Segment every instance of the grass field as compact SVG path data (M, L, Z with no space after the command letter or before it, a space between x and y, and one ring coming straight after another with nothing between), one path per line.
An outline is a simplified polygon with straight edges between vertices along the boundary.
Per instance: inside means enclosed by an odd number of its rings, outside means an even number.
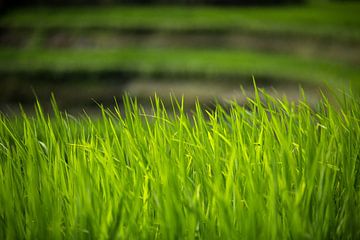
M246 77L251 79L251 75L260 76L266 76L270 79L281 79L317 83L321 84L326 82L330 85L338 86L352 84L358 88L360 81L360 70L356 67L321 59L314 59L294 57L284 54L266 54L259 52L228 50L200 49L166 49L158 48L154 49L129 48L125 49L94 49L90 50L72 49L62 49L58 50L50 49L21 50L5 49L0 51L0 71L6 73L27 72L31 74L41 71L59 73L84 72L91 72L95 73L107 71L116 71L133 72L140 76L150 76L156 74L161 74L170 76L183 75L208 77L217 76Z
M164 6L37 8L11 10L0 16L0 239L360 239L360 57L360 3L350 2L316 4L293 6L234 8ZM110 110L98 105L94 114L94 100L108 105L114 95L121 96L127 90L137 98L124 97ZM251 75L267 88L278 87L269 95L257 88L251 93ZM69 114L58 108L82 110L87 103L90 107L89 115ZM53 112L49 113L46 98L49 92L55 92L64 99L52 100ZM29 110L35 91L43 103L36 103L34 111ZM9 105L13 109L21 101L25 109L14 113L6 110ZM249 98L245 99L234 91L242 84ZM299 83L306 87L307 93L293 94ZM153 97L150 104L145 99L156 90L163 98ZM179 95L172 98L163 95L175 89ZM191 98L176 100L185 91ZM343 89L344 93L330 93L334 89ZM226 103L232 95L237 102ZM323 99L318 93L319 88L324 90ZM220 100L213 106L215 96ZM199 102L193 104L195 96Z
M314 36L331 37L337 39L360 40L360 21L358 17L360 4L354 3L328 3L324 4L280 7L234 8L220 8L198 7L191 8L173 7L139 7L114 7L108 8L104 7L92 8L58 8L50 9L46 8L24 9L10 12L0 18L0 26L10 27L43 29L54 28L75 28L79 29L90 28L142 29L160 30L193 30L250 31L313 35Z
M331 85L341 87L351 84L358 89L360 82L359 58L360 48L360 20L357 16L360 9L360 3L330 3L275 7L226 8L205 7L157 6L146 7L142 6L115 7L27 8L8 11L0 19L0 29L3 34L0 38L0 76L6 83L15 82L25 86L38 85L37 81L44 83L49 82L49 88L54 78L67 83L73 81L83 82L89 76L106 85L108 80L101 76L113 74L120 85L129 80L134 82L138 79L160 79L170 81L200 79L206 81L212 80L237 81L239 86L247 84L253 75L258 79L263 79L270 85L274 82L284 82L297 87L297 84ZM9 98L16 98L16 90ZM9 85L4 91L15 88Z
M33 116L22 115L10 118L0 113L0 239L130 239L178 239L360 239L360 118L359 99L345 94L334 108L325 98L313 109L307 105L305 98L297 105L262 94L256 88L254 97L245 108L234 103L227 109L217 105L215 110L206 112L199 104L192 114L185 114L182 103L174 101L175 114L169 115L158 98L153 99L153 114L145 114L137 103L124 97L124 112L117 107L113 111L102 109L102 118L92 119L87 117L77 118L59 112L54 103L54 114L50 117L43 113L41 106L37 105L37 114Z

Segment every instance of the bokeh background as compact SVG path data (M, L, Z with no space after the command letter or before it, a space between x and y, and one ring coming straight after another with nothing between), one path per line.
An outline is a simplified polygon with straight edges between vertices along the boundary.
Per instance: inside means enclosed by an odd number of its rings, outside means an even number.
M210 106L216 100L225 103L230 99L245 102L244 93L251 95L252 83L255 77L258 86L265 88L274 95L295 100L299 98L299 85L303 88L310 101L316 103L321 91L352 86L354 91L359 90L360 70L360 1L321 0L121 0L1 0L0 8L0 112L17 113L19 104L30 110L36 97L49 109L51 92L55 95L60 108L72 113L79 113L84 109L88 112L96 112L98 102L111 107L116 97L121 105L121 97L126 93L137 98L143 105L147 104L149 97L155 94L162 97L167 105L170 101L170 94L180 97L184 95L186 108L191 109L196 98L204 105Z

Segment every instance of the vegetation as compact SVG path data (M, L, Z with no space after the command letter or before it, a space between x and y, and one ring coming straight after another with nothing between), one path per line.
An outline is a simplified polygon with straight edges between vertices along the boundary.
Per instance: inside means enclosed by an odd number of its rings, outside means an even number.
M54 6L63 5L74 5L85 4L98 5L131 4L147 4L145 5L154 4L164 4L189 5L225 5L257 5L261 4L265 5L278 4L303 3L307 0L171 0L173 1L167 0L71 0L37 0L34 4L41 5L56 5ZM3 5L17 6L22 5L29 5L29 3L24 0L14 0L12 1L8 0L4 0ZM1 2L0 5L1 8Z
M106 72L132 72L137 76L146 77L160 74L169 80L177 75L179 79L186 75L206 78L217 77L228 77L240 79L252 75L278 81L290 80L320 83L326 82L340 84L350 83L358 86L360 75L358 67L359 59L347 56L359 53L360 31L360 20L357 16L360 11L360 3L329 3L294 6L237 8L194 7L194 8L162 6L151 7L141 6L101 7L43 8L21 9L10 11L0 17L0 26L14 34L8 39L29 39L23 46L0 46L0 74L13 74L13 78L21 78L26 82L40 71L54 75L58 74L80 72L96 76ZM190 44L180 49L181 43L171 45L172 37L163 45L138 46L136 39L143 39L142 31L149 35L159 33L160 42L167 38L160 34L165 31L168 37L173 33L191 37L192 33L204 33L205 38L214 39L213 43L201 49ZM249 35L253 38L242 41L258 42L245 45L241 41L237 44L244 47L238 49L236 43L229 47L217 44L217 35ZM65 45L65 49L59 49L56 44L46 46L46 41L52 34L62 39L71 39L77 36L79 45ZM99 42L106 42L99 47L93 46L83 47L80 42L98 38ZM289 50L282 51L282 45L294 40L298 40L298 49L284 48ZM309 49L299 47L303 39L304 47L315 38L319 40ZM112 39L124 38L115 46L111 46ZM311 51L318 45L326 45L318 51ZM136 35L128 41L126 33ZM317 53L330 52L334 50L332 56ZM269 38L276 39L273 46ZM336 50L331 43L341 47Z
M280 79L291 79L299 81L324 83L326 81L337 86L351 82L355 86L359 86L360 70L354 67L318 59L303 59L281 54L270 54L242 51L199 49L142 49L138 48L132 49L100 49L89 50L73 49L67 50L63 49L55 50L46 49L24 50L5 49L0 52L0 72L22 72L35 73L39 71L52 72L59 74L69 72L84 71L88 72L115 71L134 72L141 76L150 76L156 74L163 74L169 76L176 74L198 75L207 77L216 76L228 76L237 77L246 75L267 76Z
M346 94L334 107L326 98L313 110L307 105L305 97L297 104L273 98L265 94L259 94L255 87L255 96L245 108L233 102L227 109L218 105L213 111L206 111L198 104L194 113L186 114L181 101L174 100L173 105L175 113L170 115L157 97L152 100L153 109L151 114L143 112L134 99L124 98L124 109L118 106L112 111L101 108L102 116L96 120L88 117L78 118L58 111L55 102L53 115L49 116L43 113L41 106L37 103L35 116L22 115L14 117L0 116L0 239L83 239L146 238L169 239L179 238L224 239L360 239L360 106L358 98Z
M91 28L144 29L163 31L168 30L193 30L244 31L269 32L287 34L302 34L346 40L360 40L360 21L358 15L360 11L360 3L348 2L350 3L330 3L311 5L272 7L232 8L196 7L192 8L182 7L166 7L162 6L152 7L122 7L72 8L46 8L22 9L11 11L0 18L0 26L9 27L44 29L55 28L74 28L78 29Z
M142 6L49 8L30 8L10 11L0 17L0 25L4 30L4 43L0 48L0 75L13 79L21 79L26 85L39 75L43 82L52 80L52 76L62 79L68 78L75 79L81 76L100 76L104 73L131 73L134 77L156 78L160 75L165 79L203 78L207 79L243 79L252 75L269 80L320 83L340 85L351 83L356 89L360 82L359 58L355 57L359 51L360 33L360 20L357 16L360 11L360 3L328 3L293 6L268 7L230 8L200 7L189 8L182 6ZM201 39L195 46L188 43L197 37L211 40L209 45L202 44ZM179 35L183 40L188 38L187 43L174 43ZM238 40L231 39L231 34L245 38ZM228 35L227 41L218 37ZM6 44L15 39L15 44ZM139 47L139 39L144 39ZM64 45L56 45L63 40ZM70 42L76 38L75 44ZM151 43L146 46L147 40Z

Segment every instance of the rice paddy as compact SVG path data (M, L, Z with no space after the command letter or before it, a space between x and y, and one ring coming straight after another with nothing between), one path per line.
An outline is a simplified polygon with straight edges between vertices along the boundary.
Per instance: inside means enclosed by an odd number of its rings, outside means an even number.
M216 105L213 110L207 110L198 103L191 113L184 111L183 100L172 99L173 112L166 110L158 97L152 98L152 112L145 112L136 100L125 96L114 109L99 108L101 116L94 119L85 115L77 118L58 110L54 99L52 115L44 113L39 102L35 107L37 114L12 116L0 115L0 239L7 239L356 239L360 239L360 119L359 98L349 93L342 93L334 105L325 97L314 107L308 106L305 93L298 103L272 97L255 87L254 98L249 99L247 105L243 106L233 102L226 106Z

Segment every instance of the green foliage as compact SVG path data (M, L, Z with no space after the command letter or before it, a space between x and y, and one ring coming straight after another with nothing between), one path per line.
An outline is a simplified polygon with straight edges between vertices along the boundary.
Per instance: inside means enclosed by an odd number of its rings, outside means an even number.
M304 3L306 0L37 0L31 3L34 5L56 5L54 6L63 5L112 5L116 4L121 5L135 4L137 5L141 4L150 5L160 5L158 4L173 5L266 5L298 3ZM29 5L29 3L23 0L3 0L5 6L7 5L14 6Z
M317 83L334 84L338 86L346 85L350 82L359 89L360 69L347 65L326 60L313 58L311 59L276 53L272 54L242 50L205 49L179 48L175 49L159 48L127 48L125 49L93 49L89 50L77 49L40 49L28 50L6 49L0 50L0 72L7 73L25 72L30 74L40 72L50 72L57 74L76 72L89 72L94 74L109 71L115 71L131 72L143 77L150 77L159 74L171 77L178 74L187 76L218 77L224 76L240 78L244 76L266 76L277 80L281 79Z
M116 239L143 238L172 239L177 238L196 239L360 239L360 211L360 106L358 98L347 95L334 108L326 98L314 109L310 108L304 97L298 104L273 98L255 89L255 96L245 108L233 102L228 109L217 105L213 111L206 111L198 104L193 113L185 113L182 102L174 99L172 115L164 108L160 99L152 99L152 113L145 113L135 100L123 97L124 107L117 107L112 111L101 108L101 117L94 119L88 117L76 118L58 111L55 102L53 115L44 114L40 105L36 105L36 114L30 117L24 113L17 117L0 116L0 239Z
M358 16L360 9L360 4L355 2L349 3L328 3L298 6L268 7L234 8L196 7L190 8L178 6L174 7L164 6L149 7L144 6L100 7L95 8L89 7L75 8L29 8L14 10L0 17L0 26L5 27L33 28L44 29L65 29L72 28L76 29L97 28L131 29L168 30L196 30L245 31L269 32L287 34L298 34L333 38L344 40L360 40L360 20Z
M273 7L226 8L204 7L187 8L182 6L158 6L154 7L138 6L99 7L43 8L17 9L0 16L0 27L14 32L29 31L28 39L23 47L12 48L4 46L0 48L0 75L12 78L26 79L25 84L29 82L32 76L45 76L43 81L53 78L64 79L66 74L84 73L96 78L104 73L129 73L141 78L152 78L161 75L164 79L201 78L221 78L242 79L251 75L279 81L284 80L307 81L318 83L342 84L350 82L359 87L360 73L357 55L360 38L360 3L351 2L346 4L334 3L320 3L309 5ZM142 42L161 42L163 32L176 39L177 34L184 36L199 32L213 40L212 44L199 48L199 43L194 45L168 44L143 45L135 40L126 40L128 35L137 35L136 39L143 38ZM83 40L67 46L65 41L66 49L59 49L57 45L48 45L49 36L60 34L60 43L62 32L71 40L72 33L81 39L94 38L101 42L103 37L110 39L125 36L118 44L113 45L105 40L102 46L82 44ZM240 36L244 33L247 44L242 44L242 40L231 40L231 35ZM291 47L295 39L300 45L303 41L305 47ZM254 44L246 38L248 33L259 43ZM234 43L230 49L225 43L229 41ZM230 36L230 40L222 39L221 35ZM149 35L155 36L154 40L146 40ZM114 34L106 35L102 36L102 31ZM77 78L76 74L72 74L71 78ZM52 75L48 79L46 74ZM272 37L275 43L271 44Z

